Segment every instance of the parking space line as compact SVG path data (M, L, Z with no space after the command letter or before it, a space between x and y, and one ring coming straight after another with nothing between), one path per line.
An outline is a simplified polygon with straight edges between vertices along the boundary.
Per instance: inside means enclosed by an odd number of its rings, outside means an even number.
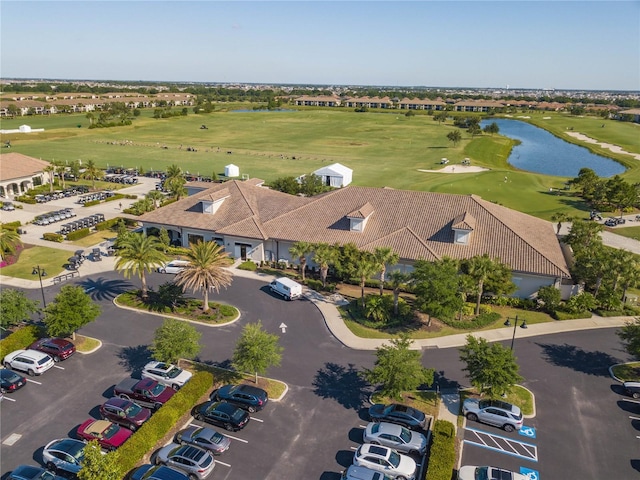
M251 417L251 419L257 421L261 423L264 423L264 420L254 417Z
M537 448L535 445L506 437L471 428L465 428L476 438L468 439L464 439L465 443L478 446L509 455L537 462L538 461L537 452Z
M635 420L640 420L640 417L629 415L629 418Z
M224 435L233 440L239 441L245 443L250 443L247 440L243 439L233 436L225 434Z
M16 402L16 399L10 398L8 396L4 396L3 399L3 400L7 400L12 402Z
M42 385L42 383L34 380L32 380L28 378L27 379L26 378L27 382L36 383L34 384Z
M55 365L52 367L63 370L66 368L56 365Z
M231 465L224 462L219 461L219 460L216 459L214 460L216 464L220 464L230 468L231 466Z

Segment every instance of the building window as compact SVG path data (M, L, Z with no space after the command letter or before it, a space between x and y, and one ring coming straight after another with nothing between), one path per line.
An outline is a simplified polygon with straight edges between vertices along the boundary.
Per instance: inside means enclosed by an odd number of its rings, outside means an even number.
M188 234L188 240L189 244L195 244L199 242L204 242L204 237L201 235L192 234Z

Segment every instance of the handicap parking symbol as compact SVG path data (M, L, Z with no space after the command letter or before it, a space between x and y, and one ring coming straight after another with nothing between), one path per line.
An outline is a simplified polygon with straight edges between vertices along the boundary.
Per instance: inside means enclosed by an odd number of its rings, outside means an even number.
M520 474L524 475L528 480L540 480L540 477L538 472L534 470L528 468L522 467L520 467Z
M519 430L519 434L530 438L536 438L536 429L533 427L524 426Z

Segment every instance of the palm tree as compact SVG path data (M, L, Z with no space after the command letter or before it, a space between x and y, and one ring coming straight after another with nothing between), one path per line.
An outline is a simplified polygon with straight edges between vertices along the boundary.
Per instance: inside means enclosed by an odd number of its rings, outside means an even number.
M475 314L479 315L480 303L484 288L484 283L489 277L495 267L494 261L486 253L481 256L475 256L465 262L466 268L466 274L476 283L477 289L477 297Z
M399 270L394 270L389 275L389 282L393 292L394 315L398 315L398 309L400 289L407 284L410 280L410 275L402 272Z
M312 253L313 249L313 245L308 242L300 241L293 244L289 250L289 253L294 257L298 257L300 266L302 283L305 281L305 273L307 260L306 255Z
M49 174L49 178L50 192L48 193L53 193L54 176L53 172L55 172L55 165L54 165L50 163L50 164L46 166L43 170L45 172Z
M368 279L378 271L379 265L372 253L365 251L360 251L354 270L355 275L359 278L361 291L361 303L363 310L365 307L365 292L366 280Z
M366 318L370 318L377 322L387 322L389 319L389 312L385 304L385 298L378 295L368 295L365 302L364 311Z
M189 261L189 265L176 275L175 283L185 288L195 291L201 291L203 294L203 312L208 312L210 308L208 298L208 294L210 290L214 290L218 293L221 287L226 287L231 284L233 277L230 271L225 268L225 260L228 256L228 252L223 252L223 247L214 242L203 242L199 241L195 244L191 244L190 249L186 255Z
M0 229L0 260L4 259L5 253L15 254L18 246L22 244L20 237L16 230L2 228L4 229Z
M384 286L386 269L387 265L391 266L397 264L399 260L399 255L393 251L390 247L377 247L373 253L374 259L378 266L380 273L380 296L382 296L384 292Z
M154 211L158 206L158 202L163 200L166 197L163 193L158 190L150 190L145 196L145 198L153 202L153 207Z
M60 180L61 188L65 190L65 180L66 166L60 161L51 162L56 166L55 171L57 174Z
M117 260L115 266L116 270L122 271L127 279L132 275L139 275L142 283L141 294L142 298L148 297L145 272L151 272L157 267L166 262L167 258L163 251L163 245L156 236L147 236L141 233L128 234L118 245L120 248L116 251Z
M83 173L83 178L90 179L92 182L92 189L95 190L96 188L95 183L96 179L101 177L102 170L98 168L95 164L93 160L88 160L85 166L85 170Z
M166 189L172 197L174 197L179 201L181 197L186 194L186 189L183 187L186 182L180 167L174 164L173 164L167 168L167 175L164 181L164 185Z
M313 246L314 261L320 268L321 280L324 288L326 286L326 282L329 266L337 260L338 256L338 252L336 248L325 243L318 243Z

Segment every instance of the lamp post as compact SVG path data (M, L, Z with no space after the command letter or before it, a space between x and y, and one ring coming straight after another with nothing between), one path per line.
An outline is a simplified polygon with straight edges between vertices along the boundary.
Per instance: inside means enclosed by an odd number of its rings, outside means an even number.
M43 303L43 307L46 308L46 302L45 297L42 280L42 277L47 276L47 274L45 270L38 265L39 266L34 266L32 271L32 275L38 275L40 283L42 297Z
M519 320L517 314L514 320L514 326L511 344L510 348L512 352L514 349L514 345L516 330ZM521 322L520 328L524 329L528 328L526 323L526 319L522 319L522 324ZM511 322L508 316L507 319L504 323L505 326L511 326Z

